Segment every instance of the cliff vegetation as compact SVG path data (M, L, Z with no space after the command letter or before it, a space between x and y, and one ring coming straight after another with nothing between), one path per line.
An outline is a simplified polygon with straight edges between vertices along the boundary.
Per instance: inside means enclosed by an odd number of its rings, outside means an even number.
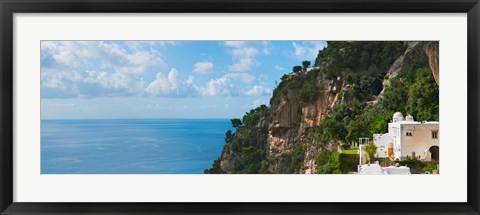
M292 73L283 75L279 84L274 90L269 106L263 105L249 111L240 119L231 119L236 132L226 131L224 148L220 156L205 173L237 173L241 174L296 173L345 174L353 171L357 156L339 153L339 149L347 149L361 138L371 138L373 133L385 133L393 112L411 113L418 121L439 121L438 60L438 42L364 42L358 41L352 42L328 41L328 46L320 51L312 66L310 62L304 61L299 65L293 65Z

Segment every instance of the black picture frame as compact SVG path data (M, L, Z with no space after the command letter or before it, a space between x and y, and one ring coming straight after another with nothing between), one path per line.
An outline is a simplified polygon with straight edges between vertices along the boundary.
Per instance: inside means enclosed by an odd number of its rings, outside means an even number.
M1 56L0 60L1 72L0 83L1 87L0 164L0 212L4 214L149 214L339 214L371 214L375 213L416 214L479 214L479 145L479 111L478 100L480 99L479 56L480 45L479 24L480 5L478 0L338 0L334 1L328 0L201 0L88 0L81 1L53 0L0 0L1 22ZM13 13L119 13L205 13L256 13L260 12L271 13L285 12L290 13L390 13L468 13L468 156L468 193L467 202L463 203L310 203L143 203L25 203L13 202L13 114L14 110L13 101Z

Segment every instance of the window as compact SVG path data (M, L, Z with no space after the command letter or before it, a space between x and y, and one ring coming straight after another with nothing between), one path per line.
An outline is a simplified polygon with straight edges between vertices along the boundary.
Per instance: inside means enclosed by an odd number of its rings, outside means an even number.
M432 131L432 139L438 139L438 130L434 130L436 131Z
M413 132L406 132L406 136L413 136L412 133Z

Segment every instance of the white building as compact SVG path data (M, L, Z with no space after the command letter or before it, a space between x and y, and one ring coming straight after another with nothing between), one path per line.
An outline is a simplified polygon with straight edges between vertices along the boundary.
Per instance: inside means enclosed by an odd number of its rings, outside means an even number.
M388 158L388 148L393 148L393 141L389 134L388 133L386 134L374 134L373 136L373 140L375 144L377 147L377 152L375 155L375 157L380 158Z
M416 122L411 115L407 115L405 119L402 114L403 113L397 112L393 116L392 122L388 124L388 133L384 134L374 134L373 136L374 142L378 148L377 149L377 157L389 157L393 160L398 159L402 159L408 156L410 157L414 156L419 159L424 161L439 160L439 122Z
M308 67L306 70L307 73L312 70L315 69L319 69L319 67Z
M378 160L376 163L370 164L359 165L358 175L359 174L364 175L384 175L391 174L389 175L395 174L399 174L403 175L410 174L410 168L403 166L395 166L383 167L379 165Z

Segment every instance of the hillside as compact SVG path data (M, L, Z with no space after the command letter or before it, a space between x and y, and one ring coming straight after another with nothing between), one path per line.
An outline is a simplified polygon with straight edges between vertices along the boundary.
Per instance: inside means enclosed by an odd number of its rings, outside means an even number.
M320 51L312 67L292 74L285 74L273 93L269 106L263 105L247 113L240 119L232 120L232 126L236 127L236 132L227 131L225 139L226 143L220 156L205 173L347 173L339 165L336 151L339 146L356 142L361 137L372 137L373 133L386 132L387 125L393 113L398 111L414 115L418 121L439 121L438 102L438 42L395 42L328 42L328 47Z

